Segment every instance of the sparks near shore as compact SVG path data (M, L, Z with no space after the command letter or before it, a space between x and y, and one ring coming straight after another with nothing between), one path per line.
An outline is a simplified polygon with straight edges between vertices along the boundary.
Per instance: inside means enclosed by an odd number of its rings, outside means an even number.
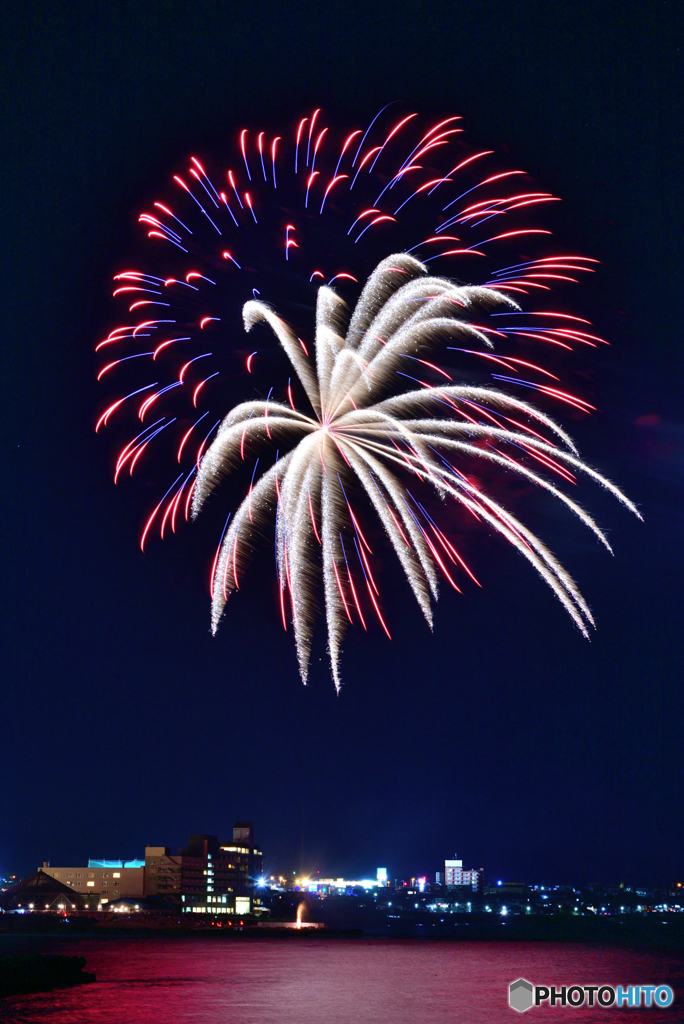
M551 231L523 223L521 216L556 198L533 187L522 172L491 167L492 151L467 152L456 116L422 131L415 113L389 122L385 110L367 127L335 140L317 112L299 122L291 137L240 132L236 163L225 171L222 184L193 156L185 175L174 175L177 199L157 203L139 218L156 247L154 272L128 269L116 274L114 294L127 304L129 317L97 346L107 358L97 378L126 380L131 385L102 411L96 429L136 416L140 427L117 455L113 477L168 465L172 449L176 476L142 527L141 545L197 514L223 478L246 475L247 494L226 522L211 571L212 627L216 631L228 597L239 586L258 541L275 536L277 580L283 626L292 620L301 676L306 682L315 624L323 594L331 667L338 688L341 642L348 624L375 619L389 636L367 524L378 519L429 625L440 576L454 588L479 584L452 534L456 509L508 541L534 566L585 635L594 619L577 586L549 549L471 473L473 465L516 476L553 494L611 550L601 528L546 474L573 485L579 472L599 482L637 515L638 511L616 486L580 460L572 440L546 411L521 399L516 388L533 389L541 400L586 414L594 408L562 382L563 361L578 348L602 343L584 318L545 308L523 312L521 305L592 270L595 260L551 251ZM260 337L250 353L241 351L240 310L245 329ZM158 380L148 383L138 373L151 365ZM548 250L533 258L528 248L543 242ZM247 380L260 397L244 401ZM459 361L460 382L453 381L453 358ZM436 259L442 276L427 272ZM292 326L306 311L301 331Z

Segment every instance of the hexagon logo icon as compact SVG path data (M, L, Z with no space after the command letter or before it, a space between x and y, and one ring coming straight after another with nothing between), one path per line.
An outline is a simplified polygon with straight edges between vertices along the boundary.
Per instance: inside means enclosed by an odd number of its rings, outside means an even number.
M523 978L519 978L514 982L509 985L509 1003L510 1007L519 1012L525 1012L533 1006L534 1000L534 990L532 984Z

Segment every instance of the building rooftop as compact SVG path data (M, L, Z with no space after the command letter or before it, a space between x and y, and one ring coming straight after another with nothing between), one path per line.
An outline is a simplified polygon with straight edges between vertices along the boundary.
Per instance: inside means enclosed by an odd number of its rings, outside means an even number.
M141 868L145 866L145 861L140 859L135 859L127 861L119 860L111 860L89 859L88 864L88 868Z

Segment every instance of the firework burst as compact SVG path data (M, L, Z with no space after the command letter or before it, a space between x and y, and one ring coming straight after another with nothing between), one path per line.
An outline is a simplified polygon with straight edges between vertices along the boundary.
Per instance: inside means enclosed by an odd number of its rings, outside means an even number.
M252 469L246 496L224 529L211 570L212 625L215 632L228 596L238 588L257 541L275 537L277 578L283 626L292 618L300 670L305 681L322 589L333 677L338 688L340 646L348 624L376 619L388 635L365 521L371 509L379 520L429 625L440 577L459 591L464 581L479 585L448 525L439 524L424 491L494 530L533 564L586 636L593 617L573 580L546 546L469 473L473 464L516 476L555 495L611 550L598 524L559 487L583 472L601 484L638 515L637 510L613 484L581 461L572 441L550 415L517 397L514 388L534 389L543 402L559 403L584 415L592 410L553 370L577 348L601 343L586 320L557 310L520 307L592 270L593 260L546 251L532 257L528 245L551 242L551 232L521 219L555 197L537 190L521 172L483 166L493 153L467 151L455 116L423 131L412 114L389 124L382 117L334 142L318 111L298 124L291 140L243 131L239 137L240 164L227 169L222 189L194 156L185 174L174 175L177 201L157 202L138 218L157 247L152 268L120 271L115 277L115 295L129 307L125 324L114 327L98 346L108 357L97 377L122 382L122 390L98 417L97 430L117 420L139 425L115 457L114 481L145 466L150 476L176 476L143 525L141 547L156 529L162 537L200 510L223 478ZM243 349L240 311L247 332L263 321L271 332L258 327L255 351ZM454 383L449 351L466 367ZM152 366L157 381L140 380L140 368ZM250 378L258 398L240 402ZM426 266L437 259L443 276L431 276ZM367 279L353 310L348 303Z

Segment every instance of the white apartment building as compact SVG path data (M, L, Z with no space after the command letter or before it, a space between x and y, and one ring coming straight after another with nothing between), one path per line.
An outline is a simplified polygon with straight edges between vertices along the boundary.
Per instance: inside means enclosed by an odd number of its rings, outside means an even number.
M445 885L470 886L474 891L481 887L481 871L470 869L464 869L462 860L456 859L451 860L445 860Z

